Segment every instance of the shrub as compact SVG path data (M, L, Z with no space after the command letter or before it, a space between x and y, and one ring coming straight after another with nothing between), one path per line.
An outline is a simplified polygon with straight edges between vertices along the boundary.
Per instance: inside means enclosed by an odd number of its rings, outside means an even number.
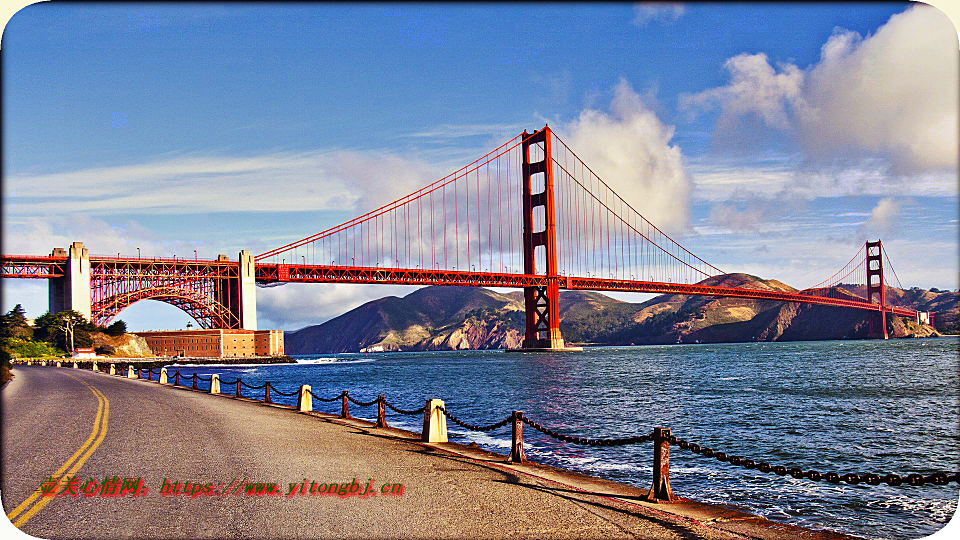
M53 357L58 357L66 355L63 351L47 342L13 338L9 340L9 349L12 356L20 358Z

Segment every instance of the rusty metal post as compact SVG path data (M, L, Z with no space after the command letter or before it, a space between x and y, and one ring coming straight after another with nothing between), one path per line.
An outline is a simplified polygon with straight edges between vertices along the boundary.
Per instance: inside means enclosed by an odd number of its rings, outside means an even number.
M179 378L180 376L179 371L176 371L174 377L174 386L179 386Z
M193 389L197 389L197 375L195 372L192 377L192 387Z
M507 462L516 463L526 463L527 461L523 447L523 425L522 421L523 411L514 411L512 415L512 433L511 452Z
M382 395L378 395L378 399L377 403L378 407L378 413L376 425L377 428L384 428L388 426L385 420L385 397Z
M344 390L342 394L342 408L339 418L350 418L348 407L348 391Z
M271 386L269 381L268 380L265 384L265 392L264 403L272 403L270 397L270 390Z
M670 428L664 428L658 427L654 429L653 437L654 449L653 472L653 485L646 499L651 502L674 502L676 499L672 492L669 481L669 446Z
M235 397L239 398L242 397L241 392L241 380L239 376L236 383L236 386Z

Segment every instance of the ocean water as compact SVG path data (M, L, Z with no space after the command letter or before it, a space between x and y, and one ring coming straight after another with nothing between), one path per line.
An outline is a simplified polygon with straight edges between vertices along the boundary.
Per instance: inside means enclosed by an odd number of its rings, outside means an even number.
M950 472L960 470L960 341L956 338L912 340L678 345L592 348L559 354L482 351L413 353L333 354L297 357L296 365L177 367L183 375L219 373L222 381L239 377L252 386L268 381L282 392L295 392L300 384L309 384L316 395L331 398L345 389L358 401L372 401L380 393L401 409L419 409L427 398L443 398L450 413L471 424L492 424L516 410L548 427L567 434L603 438L648 434L657 426L670 427L678 437L734 455L805 470L887 474ZM737 467L672 446L671 451L671 485L676 495L735 507L785 523L844 532L869 538L918 538L937 531L952 518L958 502L959 486L856 486L794 479ZM583 447L553 440L528 427L524 432L528 459L643 487L652 484L652 443L617 447ZM489 450L507 454L510 441L510 425L488 433L469 432L447 422L451 440L464 443L475 442ZM423 416L399 416L388 409L389 424L419 432ZM362 418L375 419L376 406L361 408L351 403L351 414ZM314 402L314 409L338 413L340 404ZM245 396L262 398L263 390L244 389ZM273 395L274 401L293 404L295 399Z

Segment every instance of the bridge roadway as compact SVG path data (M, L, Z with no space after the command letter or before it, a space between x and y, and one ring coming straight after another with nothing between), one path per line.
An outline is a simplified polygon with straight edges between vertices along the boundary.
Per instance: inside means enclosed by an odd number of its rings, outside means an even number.
M2 391L2 504L8 516L71 456L79 455L73 466L75 476L100 482L107 476L142 478L150 491L139 497L73 497L35 498L12 518L25 533L44 538L295 538L308 537L373 538L569 538L633 537L638 538L849 538L840 535L803 531L730 510L687 501L662 506L638 501L646 491L538 465L505 465L503 457L452 443L428 445L416 441L416 434L393 429L375 429L368 423L220 396L68 368L14 366L15 377ZM328 496L160 496L162 480L228 484L235 478L258 482L278 482L286 493L290 481L347 482L403 484L403 495L340 498ZM99 417L102 430L93 429ZM94 441L81 453L85 441Z
M544 275L433 269L412 269L331 265L285 264L257 262L255 266L256 281L261 284L284 283L336 283L469 286L517 288L546 285L548 278ZM882 306L861 299L839 298L809 294L717 285L691 284L593 277L557 276L559 289L675 294L741 298L826 305L879 312ZM109 280L147 279L165 275L171 280L181 284L211 278L236 277L237 263L226 260L209 260L109 257L90 257L92 275ZM0 278L23 278L46 279L65 276L66 257L19 255L0 255ZM898 316L917 317L916 309L887 305L882 310Z
M262 263L256 264L256 278L258 283L296 282L301 283L344 283L471 286L516 288L547 285L548 276L537 274L523 274L416 269ZM559 289L599 291L612 291L728 297L817 304L879 312L882 306L865 301L804 294L799 292L789 292L717 285L691 284L591 277L557 276ZM885 311L899 316L916 317L916 310L887 305Z

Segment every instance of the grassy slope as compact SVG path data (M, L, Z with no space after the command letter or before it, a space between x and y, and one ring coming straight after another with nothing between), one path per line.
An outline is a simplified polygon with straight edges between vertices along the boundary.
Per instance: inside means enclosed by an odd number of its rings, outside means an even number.
M581 291L562 291L559 299L561 332L570 344L633 344L689 342L717 342L863 338L869 329L863 312L817 305L793 304L746 299L669 295L662 295L642 303L623 302L595 292ZM426 287L401 298L389 297L373 301L328 322L287 334L286 348L292 354L311 352L349 352L378 344L389 350L417 350L514 347L520 343L524 323L522 290L499 294L485 289L464 287ZM921 302L921 309L938 310L937 323L956 319L958 293L931 293L924 291L896 291L894 295ZM922 329L913 323L890 317L887 330L894 336L929 333L929 327ZM764 280L744 274L737 274L740 279L754 282L758 287L771 290L790 291L796 290L776 280ZM863 293L851 287L849 291L840 291L854 298Z

